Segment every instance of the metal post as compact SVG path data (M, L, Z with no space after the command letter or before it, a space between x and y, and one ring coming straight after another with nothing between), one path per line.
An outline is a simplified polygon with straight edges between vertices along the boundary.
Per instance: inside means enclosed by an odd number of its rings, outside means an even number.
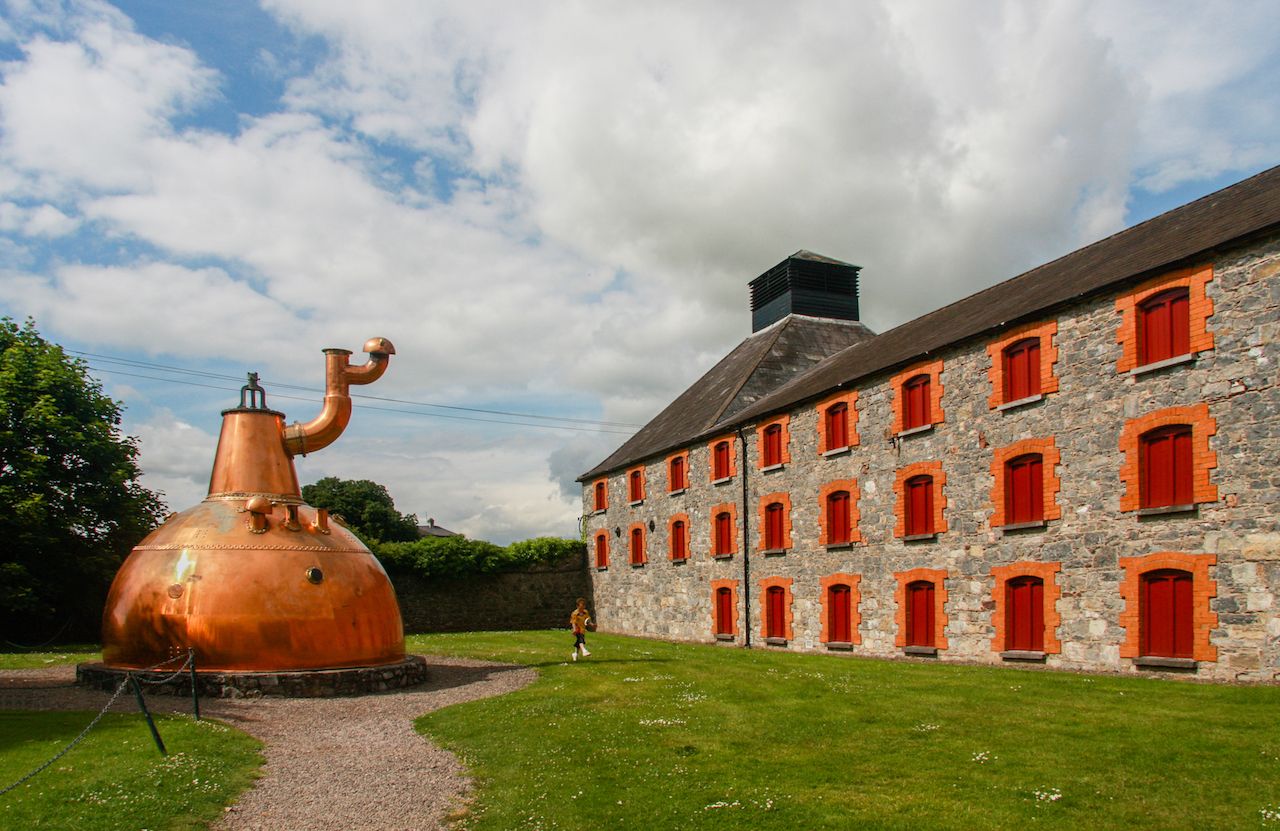
M200 712L198 696L197 676L196 659L194 649L189 649L189 658L191 689L194 719L200 721Z
M167 756L167 751L153 719L146 706L140 684L131 673L128 677L131 684L139 707L144 716L154 740L162 756Z

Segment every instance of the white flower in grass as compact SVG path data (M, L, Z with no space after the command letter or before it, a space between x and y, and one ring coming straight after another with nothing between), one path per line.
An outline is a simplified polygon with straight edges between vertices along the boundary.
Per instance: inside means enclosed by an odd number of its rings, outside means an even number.
M939 730L939 725L934 723L920 723L914 726L914 730L921 732L929 732Z
M988 751L979 751L972 754L971 761L981 764L996 760L998 757L993 755Z
M1264 825L1274 824L1280 824L1280 804L1272 806L1264 806L1260 811L1261 820Z
M1062 797L1060 789L1056 788L1047 788L1043 790L1037 790L1033 792L1037 803L1051 803L1059 801Z

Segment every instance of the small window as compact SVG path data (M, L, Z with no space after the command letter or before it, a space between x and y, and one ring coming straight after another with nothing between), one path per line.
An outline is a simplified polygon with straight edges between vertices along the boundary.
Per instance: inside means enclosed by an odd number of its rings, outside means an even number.
M671 559L676 560L683 560L688 558L688 542L687 527L685 522L681 520L676 520L671 526L670 542L671 550Z
M931 425L930 405L930 376L926 374L921 374L913 377L904 383L902 388L903 402L903 431Z
M825 445L828 451L841 449L849 446L848 427L848 405L844 402L837 402L825 410L824 415Z
M630 562L633 566L645 563L644 542L644 533L641 527L633 527L630 533Z
M1002 354L1003 368L1003 399L1005 403L1022 400L1040 394L1040 341L1038 337L1020 340L1006 348Z
M935 533L933 517L934 512L933 495L933 477L926 475L911 477L904 484L905 536L927 535Z
M713 480L719 480L729 477L731 468L730 445L728 441L722 441L715 444L713 451Z
M1041 454L1025 454L1008 461L1005 466L1004 502L1006 524L1041 522L1044 518L1043 493L1043 468Z
M907 627L906 642L907 646L935 647L935 615L934 611L935 595L934 583L927 581L914 581L907 586L906 595L907 610L906 619Z
M637 469L630 472L628 479L629 485L629 499L632 503L644 500L644 487L642 471Z
M687 479L685 465L685 460L683 456L676 456L671 459L669 466L669 490L673 492L683 490L687 488Z
M834 545L848 544L851 540L851 503L849 491L837 491L828 495L826 505L827 545Z
M595 559L597 568L608 568L608 537L606 532L601 532L596 535L595 542Z
M607 509L607 484L603 481L597 481L594 486L593 510L598 511L602 511Z
M828 637L829 642L848 643L852 642L851 620L852 616L852 593L849 586L841 584L831 585L828 591L828 612L829 616Z
M765 510L764 548L770 551L785 548L784 527L784 506L780 503L770 503Z
M1005 581L1006 639L1005 650L1044 652L1044 621L1043 580L1031 575Z
M1143 574L1141 580L1140 613L1140 651L1142 656L1177 658L1193 658L1193 578L1189 572L1173 569L1165 569Z
M716 514L714 522L714 534L713 549L716 556L731 554L733 550L734 532L732 518L728 511Z
M778 424L772 424L765 428L763 435L762 463L764 467L770 467L782 464L782 426Z
M1141 303L1138 308L1137 320L1138 358L1139 365L1151 364L1190 353L1190 334L1189 293L1187 288L1183 287L1161 292Z
M722 587L716 590L715 599L715 612L716 634L721 635L733 635L734 608L732 590L726 587Z
M1139 473L1140 487L1140 503L1142 508L1153 508L1194 504L1193 477L1192 431L1189 425L1175 425L1151 431L1140 437Z
M767 588L766 597L766 638L786 639L785 600L785 590L777 585Z

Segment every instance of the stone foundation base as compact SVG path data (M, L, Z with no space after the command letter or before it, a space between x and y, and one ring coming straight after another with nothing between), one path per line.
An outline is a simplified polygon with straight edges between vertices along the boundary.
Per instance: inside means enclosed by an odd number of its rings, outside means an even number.
M198 671L196 680L199 696L208 698L279 697L299 698L353 696L393 691L421 684L428 679L426 660L420 656L408 656L403 661L374 667L272 672L242 672ZM101 663L83 663L76 667L76 684L113 692L129 671L143 683L143 689L151 694L181 696L191 696L191 673L183 673L160 684L145 683L171 677L172 670L144 672L108 667Z

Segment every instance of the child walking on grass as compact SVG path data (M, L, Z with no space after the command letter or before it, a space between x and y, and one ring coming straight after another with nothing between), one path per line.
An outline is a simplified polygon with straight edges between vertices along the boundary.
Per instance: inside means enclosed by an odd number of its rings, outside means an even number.
M579 656L579 649L584 657L592 654L586 649L585 632L589 627L593 627L590 615L586 608L585 598L578 598L576 609L571 613L570 624L575 636L574 650L572 654L572 660L576 661Z

